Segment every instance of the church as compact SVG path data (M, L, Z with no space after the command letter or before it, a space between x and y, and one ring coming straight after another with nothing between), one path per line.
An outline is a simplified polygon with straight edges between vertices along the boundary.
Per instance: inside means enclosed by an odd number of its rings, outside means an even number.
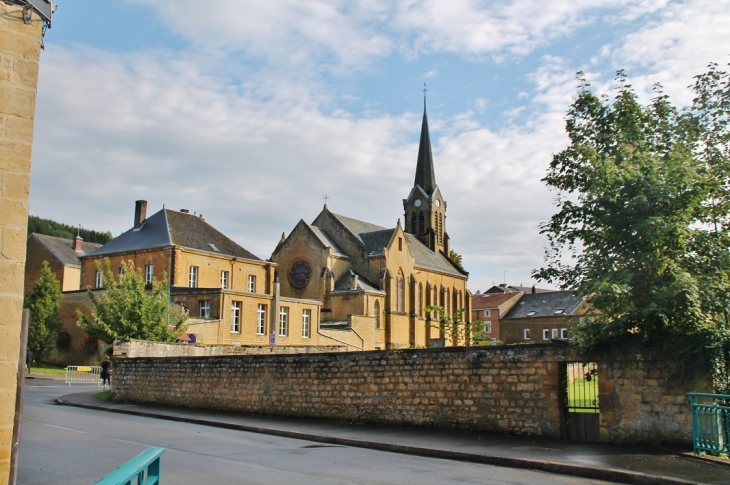
M450 260L450 241L446 229L447 205L436 182L425 103L414 184L407 197L403 199L404 223L388 228L333 213L326 205L310 225L302 219L287 237L283 236L270 259L276 264L282 297L320 301L320 328L327 331L329 339L337 339L337 330L341 332L343 342L363 350L391 349L465 344L453 340L439 324L438 314L425 312L426 306L442 306L450 319L458 309L465 309L464 318L469 319L470 296L467 287L468 273Z

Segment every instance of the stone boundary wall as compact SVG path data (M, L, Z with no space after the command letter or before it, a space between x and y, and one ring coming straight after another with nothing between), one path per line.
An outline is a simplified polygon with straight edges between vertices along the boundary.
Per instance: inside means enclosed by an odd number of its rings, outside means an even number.
M430 349L316 354L175 358L115 358L114 400L220 410L356 422L452 428L559 438L566 436L564 401L565 363L583 361L574 351L549 345ZM602 440L612 442L664 442L687 443L691 441L691 415L685 392L707 388L674 387L676 382L665 362L658 365L639 354L599 364L599 382Z
M284 354L299 354L344 352L348 351L347 346L252 346L214 345L179 343L167 343L132 339L115 341L113 354L115 358L164 357L191 357L214 356L259 355Z

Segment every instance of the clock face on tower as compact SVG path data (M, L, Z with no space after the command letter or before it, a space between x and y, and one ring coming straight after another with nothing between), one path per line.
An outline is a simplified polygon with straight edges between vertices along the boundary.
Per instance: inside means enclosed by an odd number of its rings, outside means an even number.
M299 259L292 264L288 275L289 282L294 288L301 289L307 286L311 278L312 272L309 262L303 259Z
M440 207L440 202L437 198L435 201L435 203L436 207Z
M421 205L421 201L420 199L416 199L414 202L415 207L420 207Z

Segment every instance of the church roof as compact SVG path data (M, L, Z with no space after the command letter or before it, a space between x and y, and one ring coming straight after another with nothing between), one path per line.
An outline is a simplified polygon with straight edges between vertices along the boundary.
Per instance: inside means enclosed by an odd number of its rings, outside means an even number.
M436 186L435 174L434 170L428 124L425 99L424 97L424 109L421 132L415 179L414 184L420 186L428 195L432 194Z
M341 256L347 256L347 254L343 252L331 237L323 230L321 228L307 224L307 226L315 235L322 243L325 247L330 248L334 254Z
M404 233L408 247L415 258L415 264L420 267L438 271L459 276L463 276L442 254L432 251L413 235ZM393 232L397 229L393 228L364 233L357 234L360 239L371 252L381 252L389 243L392 237Z
M170 246L178 246L211 253L253 260L262 261L257 256L245 249L211 226L200 217L186 213L163 209L150 217L138 228L132 228L95 251L90 255L94 256L107 255L138 250L160 248Z
M81 266L79 257L84 256L98 249L101 245L97 243L86 242L82 242L82 249L78 252L73 249L73 240L59 237L32 233L29 237L34 238L52 254L58 261L67 266Z
M378 287L367 280L362 276L356 273L351 269L344 272L344 273L335 283L335 291L365 291L383 293ZM358 284L356 289L352 288L353 279L357 275L358 277Z
M356 235L364 233L383 230L387 228L378 225L359 220L336 214L331 213L343 226L353 234Z

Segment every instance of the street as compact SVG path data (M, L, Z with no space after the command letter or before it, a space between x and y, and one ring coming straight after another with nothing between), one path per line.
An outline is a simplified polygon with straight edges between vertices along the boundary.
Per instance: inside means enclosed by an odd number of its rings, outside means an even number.
M555 484L606 483L533 471L505 468L316 443L253 433L56 405L55 397L91 389L77 386L70 388L59 381L35 379L26 381L25 401L17 483L27 485L52 484L92 484L148 447L159 446L168 449L162 457L162 482L168 484L260 484L285 483L289 485L306 484L464 484L525 484L530 483Z

